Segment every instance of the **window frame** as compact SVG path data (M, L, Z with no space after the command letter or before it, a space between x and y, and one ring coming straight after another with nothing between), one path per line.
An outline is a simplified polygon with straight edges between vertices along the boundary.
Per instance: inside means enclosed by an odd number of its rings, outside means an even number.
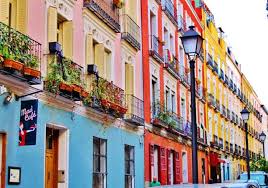
M135 146L130 146L132 145L125 144L124 147L124 153L125 157L124 155L125 169L125 174L124 172L125 178L124 182L125 184L125 188L129 188L129 185L126 185L126 178L132 177L131 178L131 188L135 188ZM134 174L131 174L131 171L130 174L127 173L126 164L127 163L128 163L130 168L131 165L130 166L131 162L133 166L133 171L132 173ZM126 150L127 146L128 148L129 153L130 151L129 156L132 156L131 154L131 150L133 152L133 156L132 160L131 157L128 160L126 157ZM130 171L132 170L130 169L128 170Z
M94 176L103 175L104 178L102 179L106 182L103 182L103 188L107 188L107 174L108 176L107 169L107 139L104 139L97 137L94 136L93 139L93 167L92 176L93 174L92 186L94 186ZM95 167L94 160L95 162L95 157L98 157L99 165L99 172L95 172ZM98 142L98 152L99 150L98 154L95 154L94 149L94 142L95 138ZM101 159L104 158L105 160L105 172L101 172ZM101 154L101 142L102 140L104 144L105 142L105 155Z

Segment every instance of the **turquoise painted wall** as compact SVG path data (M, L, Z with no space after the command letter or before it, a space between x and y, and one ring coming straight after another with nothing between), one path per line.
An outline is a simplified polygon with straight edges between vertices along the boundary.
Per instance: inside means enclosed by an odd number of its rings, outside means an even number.
M0 131L3 131L7 133L8 142L7 147L7 166L17 166L22 168L22 178L20 186L13 186L7 185L7 188L15 187L22 188L31 188L33 187L40 188L44 187L44 168L45 160L44 156L45 150L45 130L47 122L63 126L69 129L69 188L92 187L93 151L93 136L107 139L107 165L108 171L107 182L108 188L120 187L124 188L124 144L135 146L135 187L140 188L144 187L144 156L143 141L140 140L140 136L133 132L127 131L117 128L109 126L105 128L104 126L96 122L76 114L72 120L72 114L71 113L48 106L39 101L37 139L37 144L34 146L18 146L18 132L20 101L14 101L7 106L3 106L3 96L0 97Z

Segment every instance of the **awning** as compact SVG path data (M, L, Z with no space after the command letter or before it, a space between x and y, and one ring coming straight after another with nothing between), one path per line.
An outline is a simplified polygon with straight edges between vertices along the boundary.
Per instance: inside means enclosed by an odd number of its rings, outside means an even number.
M212 166L216 166L221 163L226 163L226 161L222 159L220 159L217 153L210 153L210 165Z

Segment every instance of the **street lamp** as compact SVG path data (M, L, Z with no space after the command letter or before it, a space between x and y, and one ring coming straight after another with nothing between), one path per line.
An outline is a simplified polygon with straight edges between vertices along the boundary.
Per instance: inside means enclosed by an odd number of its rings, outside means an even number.
M259 136L259 138L261 142L263 145L263 156L265 159L265 147L264 143L266 138L266 134L262 131L262 132Z
M192 166L193 184L197 184L198 182L198 163L197 152L198 148L197 141L197 134L196 113L196 106L195 79L195 62L196 58L200 55L201 50L203 41L203 38L195 31L194 26L190 26L188 31L185 32L183 36L180 37L184 48L185 53L190 61L190 66L191 86L191 110L192 130Z
M247 170L248 180L250 180L250 172L249 159L250 161L249 156L248 140L248 129L247 120L248 122L250 112L248 111L246 107L239 113L241 113L242 119L244 123L245 127L246 135L246 156Z

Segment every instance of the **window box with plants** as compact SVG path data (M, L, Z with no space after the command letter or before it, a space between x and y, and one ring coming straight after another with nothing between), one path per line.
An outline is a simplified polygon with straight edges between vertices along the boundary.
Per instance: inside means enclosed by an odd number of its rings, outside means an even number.
M45 82L46 91L47 90L52 93L58 94L64 97L74 100L79 101L85 99L90 94L84 89L85 87L82 78L82 68L78 65L73 62L69 59L55 55L52 61L49 66L49 72Z

